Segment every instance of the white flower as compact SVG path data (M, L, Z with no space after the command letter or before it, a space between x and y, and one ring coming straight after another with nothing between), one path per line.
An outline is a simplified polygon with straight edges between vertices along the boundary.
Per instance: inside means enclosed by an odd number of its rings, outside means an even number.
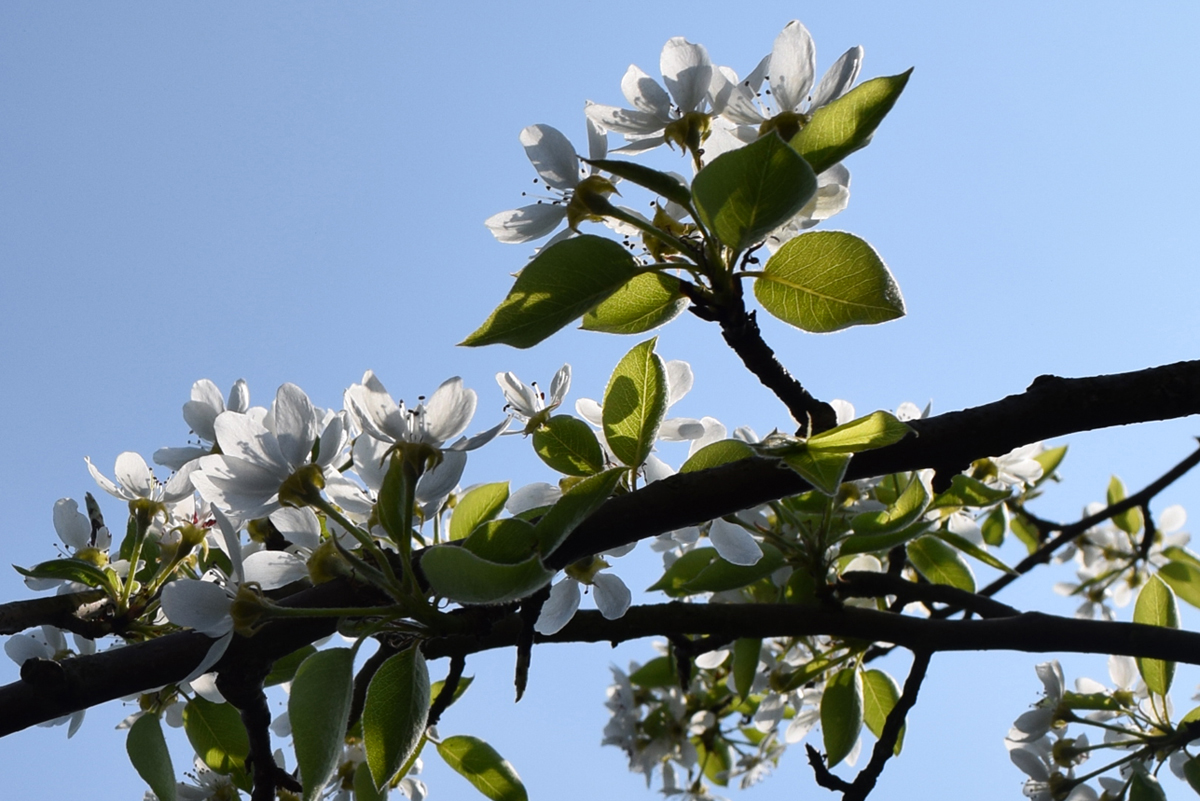
M543 606L534 628L540 634L548 635L558 632L572 619L580 604L581 598L581 580L567 576L551 588L550 596ZM597 608L606 619L612 620L621 618L628 609L632 599L631 592L620 578L610 573L596 572L588 582L593 589L593 595ZM604 567L608 564L600 560Z
M9 637L4 646L5 653L18 665L23 665L28 659L42 659L58 661L72 655L66 644L63 632L55 627L44 624L39 632L32 634L17 634ZM81 725L87 710L80 710L73 713L38 724L44 727L68 724L67 738L73 737ZM74 639L78 653L82 655L95 653L95 642L75 635Z
M529 435L548 420L551 412L560 406L570 386L571 376L570 364L564 364L555 375L551 382L550 397L548 401L535 383L529 386L523 382L512 372L496 373L496 379L507 401L506 410L510 411L518 420L525 423L524 433Z
M1057 716L1057 709L1063 695L1065 682L1060 664L1057 660L1038 664L1035 669L1044 686L1045 696L1033 709L1019 716L1008 733L1008 740L1015 743L1028 743L1039 740L1049 732Z
M1033 484L1042 477L1043 469L1040 463L1033 458L1044 450L1041 442L1031 444L1017 448L1007 454L993 459L998 474L992 483L997 484L1002 488Z
M597 174L593 167L589 172L582 169L576 151L564 134L549 125L531 125L521 131L520 140L533 166L548 189L555 193L550 200L498 213L487 219L484 223L499 242L511 244L524 243L548 235L566 219L570 227L547 244L555 242L572 234L578 223L586 219L598 219L579 204L571 203L579 192L589 192L607 196L616 190L612 181ZM591 160L603 159L607 151L606 137L590 120L588 124L589 156Z
M246 382L239 378L230 390L228 404L223 400L220 392L211 380L203 379L194 383L191 390L191 398L183 407L183 417L191 430L204 444L199 446L169 447L162 448L154 453L153 460L158 464L177 470L190 461L209 454L216 439L214 424L217 417L226 410L245 413L249 407L249 394Z
M198 464L199 468L191 477L200 496L237 522L263 517L280 508L279 489L299 469L310 463L314 448L319 441L316 463L324 472L337 461L347 442L346 424L343 414L330 414L322 431L322 419L303 390L289 382L280 387L271 410L261 422L246 414L228 411L217 416L214 427L221 454L206 456L190 464Z
M698 146L700 141L688 142L689 126L696 135L707 129L707 119L701 128L689 124L689 115L703 112L706 102L716 111L711 93L715 70L704 45L692 44L682 37L673 37L664 45L660 58L660 69L667 87L666 91L651 77L634 64L629 67L621 82L622 92L634 109L627 109L588 102L585 111L587 118L602 129L623 135L631 144L614 152L635 153L651 149L667 142L687 147Z
M195 465L186 466L177 472L164 484L158 481L141 456L134 452L123 452L116 459L114 471L116 483L107 478L93 465L89 458L85 458L89 472L100 487L111 495L126 501L147 500L169 504L176 503L190 496L193 492L191 478Z

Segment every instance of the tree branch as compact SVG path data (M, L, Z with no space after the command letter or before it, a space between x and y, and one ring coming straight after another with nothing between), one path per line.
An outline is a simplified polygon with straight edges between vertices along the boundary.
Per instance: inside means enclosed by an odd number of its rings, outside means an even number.
M101 624L88 619L89 615L107 606L105 591L96 589L0 604L0 635L9 635L42 625L49 625L87 637L97 637L110 633L109 629Z

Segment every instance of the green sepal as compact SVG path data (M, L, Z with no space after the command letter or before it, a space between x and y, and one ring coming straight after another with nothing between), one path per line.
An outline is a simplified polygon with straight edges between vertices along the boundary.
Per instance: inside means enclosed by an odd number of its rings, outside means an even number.
M876 129L893 106L903 90L912 72L912 68L898 75L876 78L862 83L841 97L817 109L810 120L790 141L791 146L810 163L814 172L820 173L837 163L853 152L867 145Z
M640 467L649 455L664 417L667 406L668 392L666 368L662 359L654 350L657 338L652 338L635 346L621 359L611 376L605 392L602 411L602 422L605 438L614 456L624 464L633 468Z
M584 421L569 415L554 415L532 434L532 444L535 451L545 464L562 474L574 476L589 476L602 471L604 464L604 454L597 438L591 427Z
M689 301L681 290L681 279L667 273L652 271L639 274L584 315L581 326L584 330L625 335L639 334L660 327L678 316L687 308Z
M900 688L893 678L883 670L869 670L862 673L863 693L863 712L864 722L873 735L880 737L888 716L900 697ZM894 754L899 755L902 747L904 731L903 727L895 743Z
M468 347L500 343L519 348L532 347L580 317L615 292L637 274L640 268L633 256L616 241L593 235L583 235L561 241L541 251L520 273L506 298L480 327L460 344Z
M811 333L827 333L858 325L877 324L902 317L905 313L904 301L895 279L875 250L865 241L849 233L833 231L817 231L798 235L789 240L772 255L754 284L754 294L763 308L782 321Z
M184 732L195 752L207 766L217 773L230 776L238 787L248 791L251 787L251 781L244 768L245 760L249 753L249 741L239 712L229 703L216 704L198 696L188 701L183 711Z
M690 207L691 193L687 186L675 176L645 166L637 162L609 159L582 159L587 163L599 169L629 181L686 208Z
M132 765L160 801L176 801L176 785L174 769L158 716L153 714L143 714L135 720L129 729L126 741L126 750Z
M527 801L527 792L513 766L489 745L478 738L460 735L448 737L437 745L437 750L447 765L465 778L491 801Z
M382 790L396 777L415 752L425 731L431 700L431 690L426 663L416 644L388 658L370 679L362 714L363 740L367 761L375 787Z
M936 537L926 535L907 544L907 555L914 568L931 583L952 586L967 592L975 592L976 587L973 572L957 550Z
M858 739L863 722L863 690L861 677L856 667L848 667L838 671L827 682L820 704L820 715L828 767L837 766L850 752Z
M1174 592L1162 579L1156 575L1151 577L1139 592L1134 606L1133 623L1164 627L1175 629L1179 627L1179 611ZM1175 670L1175 662L1163 660L1137 657L1136 662L1138 669L1150 692L1165 696L1170 688Z
M517 564L499 564L482 558L464 548L451 545L439 545L426 550L421 556L420 567L435 593L450 600L465 604L500 604L525 598L551 581L554 573L543 567L541 560L536 554Z
M690 456L680 467L679 473L689 473L707 469L753 457L756 453L747 443L734 439L726 439L710 443L703 447Z
M546 511L537 524L535 531L539 551L543 557L549 557L581 523L593 514L614 492L627 471L625 468L613 468L601 473L582 479L569 488L550 509Z
M509 482L505 481L480 485L472 489L459 498L450 519L449 528L449 540L453 541L465 538L481 524L494 519L500 514L509 497Z
M293 680L288 702L288 713L292 724L294 748L305 801L318 798L336 771L344 746L352 696L354 651L347 648L331 648L313 654L301 664Z
M797 214L816 193L817 181L813 168L777 135L767 135L746 146L721 154L697 173L692 183L692 198L701 223L726 246L736 253L763 241L770 233Z

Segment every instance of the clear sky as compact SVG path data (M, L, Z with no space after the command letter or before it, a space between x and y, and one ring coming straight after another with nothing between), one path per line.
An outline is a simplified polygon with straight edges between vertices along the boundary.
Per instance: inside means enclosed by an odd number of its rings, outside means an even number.
M768 321L763 329L782 359L818 396L848 398L863 412L912 400L944 412L1020 392L1038 374L1085 375L1136 369L1197 356L1196 201L1200 9L1184 3L786 3L764 0L738 10L728 3L67 3L9 1L0 6L0 410L9 457L0 462L5 561L27 566L55 556L52 502L96 490L83 465L87 455L108 472L117 453L183 443L188 433L179 412L194 379L248 380L254 403L268 403L279 383L292 380L327 407L369 367L409 401L457 374L482 397L474 431L499 419L503 402L492 375L502 369L545 383L564 360L576 368L571 398L600 396L612 366L636 340L566 331L533 351L455 348L501 298L530 250L495 243L481 221L516 204L534 176L516 138L522 126L549 122L583 145L583 101L621 104L619 81L630 62L655 75L663 41L683 35L744 75L758 62L785 23L799 16L817 40L819 72L852 44L865 46L864 78L916 68L907 90L870 147L847 160L853 176L851 207L825 227L853 231L876 245L903 289L910 316L898 322L818 338ZM516 765L535 798L651 798L615 748L599 748L608 665L653 655L646 644L537 650L528 698L513 707L509 652L470 661L478 681L440 729L485 737ZM1022 776L1007 760L1002 741L1009 725L1039 694L1034 655L963 655L936 657L901 758L884 775L879 798L968 793L978 799L1019 799ZM82 775L94 800L139 798L142 788L112 727L127 713L111 705L91 711L82 731L68 744L63 728L39 729L0 741L0 769L7 798L74 797ZM1043 514L1066 519L1102 494L1112 471L1137 488L1190 451L1198 426L1191 420L1078 436ZM697 387L673 412L767 430L788 424L781 405L746 376L711 326L684 318L662 331L658 352L693 363ZM550 477L515 436L473 456L464 483ZM743 797L776 799L812 781L800 749L791 750L776 778ZM1071 605L1049 593L1062 570L1003 600L1070 613ZM427 759L432 798L469 798L474 790ZM1160 500L1200 509L1200 478L1188 477ZM621 569L631 586L651 584L659 561L643 548L642 563ZM1063 659L1069 674L1105 679L1101 660ZM15 572L0 573L0 599L29 597ZM16 679L16 665L3 663L0 683ZM1181 670L1181 689L1200 677Z

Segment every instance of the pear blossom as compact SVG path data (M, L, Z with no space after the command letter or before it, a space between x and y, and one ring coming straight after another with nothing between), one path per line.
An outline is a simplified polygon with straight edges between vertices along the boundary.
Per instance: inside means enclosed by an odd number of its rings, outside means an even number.
M165 484L158 481L141 456L134 452L123 452L117 457L114 470L115 482L103 475L93 464L89 457L85 459L89 472L100 487L111 495L126 501L149 500L170 505L189 497L193 491L191 476L197 465L190 464L176 472Z
M548 635L558 632L572 619L581 602L581 580L568 575L551 588L550 595L543 607L534 628L540 634ZM587 582L592 588L597 608L606 619L613 620L623 616L631 604L631 592L620 578L610 573L597 572ZM607 566L607 561L599 560L602 566Z
M44 625L34 634L14 634L5 641L4 652L19 666L31 659L42 659L58 661L73 656L72 651L68 648L63 631L53 626ZM73 713L40 723L40 726L47 727L68 724L67 737L72 738L80 727L84 718L86 710L80 710ZM73 634L76 652L81 655L95 654L95 642Z
M507 401L506 409L519 421L525 423L524 433L529 435L548 420L551 412L561 405L570 386L571 368L569 364L564 364L555 375L551 382L549 401L535 383L531 385L525 384L512 372L496 373L496 379Z
M202 379L192 384L191 398L183 407L183 416L190 429L202 444L177 447L164 447L154 453L153 458L155 463L177 470L190 461L211 453L216 440L214 424L217 417L226 410L244 413L249 409L249 392L245 379L238 379L231 388L227 402L223 400L220 391L210 379Z
M214 428L221 454L204 456L188 465L198 465L191 479L202 498L236 521L265 517L282 506L279 497L280 488L296 471L312 462L328 475L341 456L347 441L346 420L342 413L320 416L306 394L296 385L288 383L280 386L270 412L260 421L247 414L226 410L215 419ZM311 461L315 445L318 453L316 460Z
M587 170L581 168L579 158L567 137L552 126L539 124L526 127L521 131L520 140L530 160L545 186L555 194L550 200L498 213L488 218L484 223L498 241L508 244L518 244L538 239L551 233L565 220L569 225L568 229L552 239L549 244L571 235L580 221L593 218L583 205L572 203L578 193L592 193L606 196L616 190L612 181L599 175L594 167ZM593 160L603 159L607 152L606 138L600 129L589 120L588 124L589 158Z

